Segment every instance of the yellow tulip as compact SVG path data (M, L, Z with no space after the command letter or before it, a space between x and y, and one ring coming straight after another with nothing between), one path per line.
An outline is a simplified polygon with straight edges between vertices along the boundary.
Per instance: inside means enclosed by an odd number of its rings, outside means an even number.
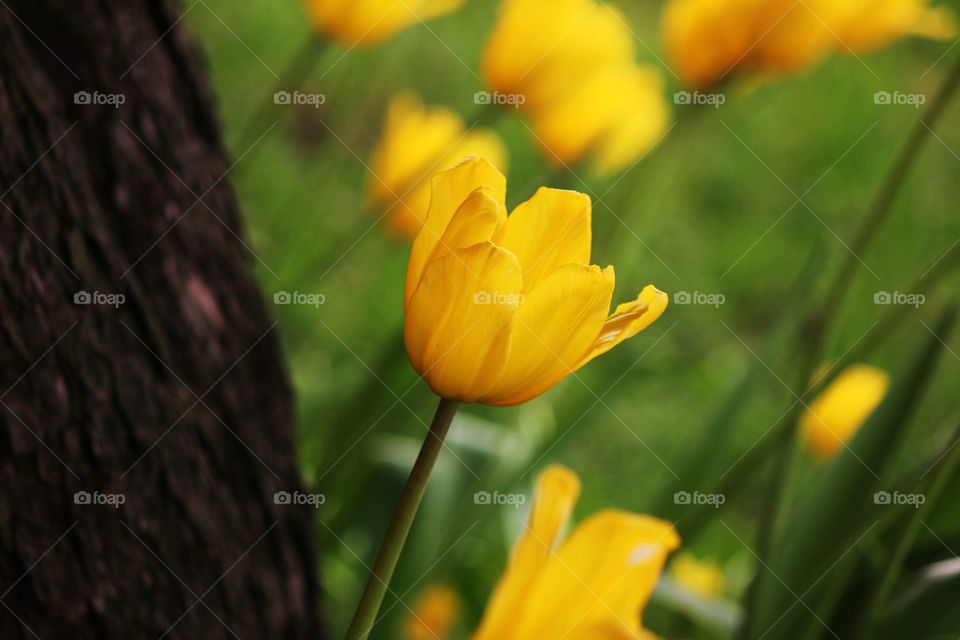
M507 566L488 602L484 617L471 640L535 640L561 638L580 640L634 640L651 637L641 629L641 614L654 588L668 554L679 546L679 538L670 523L650 517L610 509L596 513L577 525L565 540L559 541L579 494L580 483L576 473L555 464L540 474L526 529L516 543Z
M463 0L306 0L307 11L316 30L326 37L347 46L370 45L380 42L408 26L450 13L463 4Z
M627 167L655 144L668 128L669 114L663 95L663 83L658 73L650 68L632 64L601 71L577 86L571 87L567 95L542 108L531 116L532 125L538 141L545 149L545 156L555 164L576 165L586 156L591 155L594 172L602 175L614 173Z
M667 295L648 284L635 300L620 305L608 316L614 285L614 268L591 266L591 204L588 196L572 191L543 188L507 216L505 202L506 178L485 159L469 158L451 169L433 177L432 195L426 222L413 244L405 281L405 345L412 365L438 395L447 399L501 406L523 403L543 393L585 364L646 328L662 314L667 305Z
M858 53L882 46L900 38L913 35L936 38L950 37L956 31L953 17L947 10L929 7L927 0L806 0L800 3L789 0L669 0L664 10L661 27L665 47L673 67L686 85L697 87L709 87L719 84L730 75L783 73L811 65L829 53Z
M489 130L475 129L467 131L462 120L454 111L442 106L425 107L420 99L412 92L402 92L393 98L388 108L383 132L371 155L367 195L368 204L386 208L388 228L393 232L406 237L415 237L425 219L430 197L430 178L433 174L450 168L465 157L475 155L486 157L501 170L507 170L507 152L505 146L497 134Z
M405 622L403 636L404 640L447 640L459 614L460 600L456 593L447 586L438 585L428 588L413 605L410 615Z
M485 84L491 92L522 96L521 107L530 120L536 136L550 162L574 165L592 153L595 171L609 173L625 167L653 145L666 129L668 116L659 75L653 68L635 64L634 36L621 13L610 5L592 0L504 0L496 23L484 50L482 68Z
M813 401L801 417L800 426L802 436L810 452L822 460L832 458L855 434L885 396L889 385L889 376L882 370L858 363L847 368Z
M865 51L878 47L903 37L916 36L939 39L949 38L956 35L957 29L955 18L949 10L942 7L936 8L928 6L927 0L849 0L840 4L844 14L838 22L837 33L844 45L856 52Z
M482 73L488 89L507 94L522 94L525 98L524 107L535 110L570 91L582 79L610 66L620 66L634 58L633 38L622 15L613 6L589 0L504 0L483 54Z
M691 553L682 553L673 559L670 566L669 574L674 581L691 592L706 598L715 598L722 595L726 588L726 579L722 568L714 562L697 560Z

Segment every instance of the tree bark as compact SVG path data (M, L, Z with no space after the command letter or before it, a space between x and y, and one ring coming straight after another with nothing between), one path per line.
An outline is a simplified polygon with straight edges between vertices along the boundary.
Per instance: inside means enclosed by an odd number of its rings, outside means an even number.
M0 638L318 638L311 507L275 503L274 492L300 490L292 428L290 387L279 354L276 330L252 275L253 255L242 240L237 202L228 184L229 169L198 55L180 20L187 9L167 0L5 0L0 6L0 492Z

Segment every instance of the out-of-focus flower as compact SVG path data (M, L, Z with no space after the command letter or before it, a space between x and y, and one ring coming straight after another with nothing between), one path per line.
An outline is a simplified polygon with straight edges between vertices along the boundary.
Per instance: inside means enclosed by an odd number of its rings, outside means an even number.
M641 628L641 615L659 577L668 554L679 546L679 538L670 523L655 518L611 509L598 512L577 525L565 540L560 540L580 491L579 477L568 469L554 464L540 474L526 529L516 543L505 571L490 598L482 622L471 640L537 640L560 637L581 640L633 640L650 637Z
M408 26L453 12L463 4L463 0L305 0L310 18L316 30L326 37L347 46L370 45L380 42Z
M653 67L636 65L633 34L621 13L610 5L592 0L504 0L495 26L485 47L481 69L487 89L495 94L523 97L516 100L530 121L548 160L572 166L591 155L596 172L610 173L626 166L654 144L666 129L668 116L659 76Z
M661 28L665 47L671 64L686 85L697 87L710 87L718 84L731 75L767 75L787 72L810 65L829 53L861 53L912 35L936 38L950 37L956 31L953 17L946 9L929 7L928 0L808 0L804 2L789 0L669 0L664 10Z
M598 72L580 85L571 87L567 95L545 106L531 116L532 126L540 144L544 146L546 158L555 164L574 165L587 155L591 155L594 170L600 174L609 174L624 169L654 145L668 128L669 114L663 96L663 83L658 73L649 68L636 65L626 65Z
M591 203L588 196L572 191L543 188L507 216L505 204L506 178L485 159L470 158L433 178L431 200L426 221L413 244L405 284L405 344L412 366L442 398L501 406L523 403L547 391L572 372L646 328L659 317L667 306L667 295L649 284L635 300L620 305L608 316L614 287L614 267L591 266Z
M477 128L467 131L461 118L453 110L440 106L425 106L414 93L402 92L393 98L388 108L383 132L371 155L367 194L370 205L387 208L387 225L392 232L409 237L415 236L425 219L430 197L430 177L434 174L450 168L465 157L472 155L487 157L498 169L507 170L507 151L501 139L493 131Z
M722 595L726 588L726 579L722 568L715 562L698 560L691 553L685 552L676 556L671 562L669 572L672 579L689 591L706 598L715 598Z
M832 458L855 434L869 416L885 397L889 384L889 376L882 370L864 364L855 364L844 370L811 404L801 417L800 427L803 438L810 452L822 459Z
M403 640L446 640L458 617L460 608L460 598L451 588L441 585L436 585L428 588L413 605L411 612L404 625L403 632Z

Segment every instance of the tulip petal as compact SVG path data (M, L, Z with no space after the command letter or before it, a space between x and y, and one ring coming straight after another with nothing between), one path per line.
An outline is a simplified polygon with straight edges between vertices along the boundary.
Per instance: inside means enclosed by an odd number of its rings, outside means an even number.
M627 634L632 629L634 638L639 632L639 617L655 586L668 554L679 546L679 538L671 524L655 518L613 510L606 510L593 515L578 526L543 569L537 582L524 599L526 605L520 618L515 620L514 634L518 638L557 638L572 630L607 628L618 628Z
M607 352L625 340L632 337L646 328L660 317L668 305L668 295L652 285L647 285L634 301L620 304L604 324L592 348L580 363L580 367L595 358Z
M503 202L497 200L496 195L490 187L484 186L473 191L459 207L448 225L428 262L432 262L457 250L490 240L496 230L506 219L506 211Z
M591 249L591 202L589 196L573 191L541 187L530 199L516 207L494 241L516 255L523 269L525 292L531 290L545 277L563 265L572 263L589 264Z
M551 465L539 475L528 524L515 546L508 566L490 597L482 622L471 640L505 640L511 636L510 632L519 603L525 603L530 589L536 580L538 574L553 553L557 540L569 519L580 492L580 482L576 474L561 465Z
M415 370L424 377L434 392L444 398L473 402L498 380L505 365L511 330L522 285L522 277L519 264L513 255L489 242L485 242L452 252L428 265L405 311L405 343L410 360Z
M579 367L585 353L590 350L606 320L614 286L614 273L611 267L602 270L598 267L568 263L545 278L525 297L516 317L507 364L499 381L481 400L486 404L505 406L524 402L548 390Z
M470 157L448 170L434 176L431 183L431 199L425 223L414 241L406 275L405 292L405 305L409 303L411 297L416 290L428 262L455 212L473 191L482 186L487 186L498 201L504 201L506 190L506 179L490 162L482 158Z

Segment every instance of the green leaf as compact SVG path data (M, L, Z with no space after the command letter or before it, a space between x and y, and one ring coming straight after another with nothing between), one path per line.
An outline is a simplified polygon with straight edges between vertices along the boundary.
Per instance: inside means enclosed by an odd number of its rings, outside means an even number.
M952 308L944 312L936 328L905 372L900 375L887 397L847 446L801 496L799 505L789 511L776 531L769 564L758 569L755 607L748 619L745 637L772 640L804 637L798 630L816 625L821 636L831 637L832 633L824 627L831 613L810 605L809 598L815 606L829 582L832 570L850 554L873 524L864 520L874 506L874 493L882 487L882 480L888 473L902 441L910 418L918 406L923 392L931 379L945 339L956 315ZM834 602L837 598L827 598L826 602Z

